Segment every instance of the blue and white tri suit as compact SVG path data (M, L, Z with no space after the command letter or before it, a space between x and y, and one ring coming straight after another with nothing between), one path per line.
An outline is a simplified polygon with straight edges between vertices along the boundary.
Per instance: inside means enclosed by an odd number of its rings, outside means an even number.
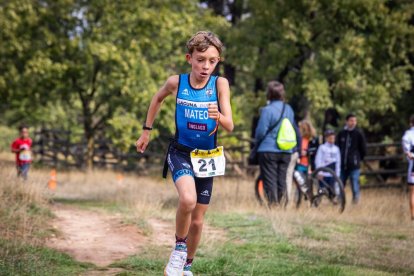
M172 174L174 183L182 176L188 175L193 177L195 181L197 194L197 203L209 204L211 196L213 183L213 177L205 178L196 178L194 174L189 151L193 149L200 149L207 150L216 148L217 132L209 135L216 127L216 120L208 118L208 104L218 104L217 80L218 76L211 76L206 84L203 88L198 89L191 86L189 74L181 74L179 77L179 82L176 100L175 122L176 126L176 132L174 142L170 144L169 150L167 156L168 166Z

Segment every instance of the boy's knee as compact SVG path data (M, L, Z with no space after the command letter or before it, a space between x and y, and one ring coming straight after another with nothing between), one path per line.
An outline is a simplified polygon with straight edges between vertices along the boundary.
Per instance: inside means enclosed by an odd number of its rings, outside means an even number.
M190 195L181 195L179 199L179 204L181 209L187 212L190 212L195 208L196 204L196 196Z

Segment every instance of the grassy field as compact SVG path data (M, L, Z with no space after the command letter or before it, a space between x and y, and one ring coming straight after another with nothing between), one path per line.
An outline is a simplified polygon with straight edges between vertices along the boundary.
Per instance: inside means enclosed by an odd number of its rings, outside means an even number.
M207 217L207 224L216 230L214 235L204 236L193 266L194 275L412 275L414 271L412 257L414 253L414 226L408 218L408 200L404 192L396 189L388 190L363 190L361 203L355 206L348 204L344 213L340 215L334 211L303 207L298 210L292 207L269 210L255 203L252 180L237 178L216 178L212 202ZM156 235L148 221L155 218L173 224L177 197L172 183L157 177L138 177L134 175L125 175L122 179L114 172L97 171L88 174L76 172L58 172L58 189L53 193L45 189L49 172L42 170L32 171L29 185L15 182L13 167L4 166L0 169L1 225L0 267L1 275L86 275L97 268L92 265L77 262L65 254L44 248L43 243L45 237L54 234L47 223L53 216L48 210L51 201L109 213L121 214L125 223L136 224L147 236ZM111 264L110 268L117 268L118 275L161 275L169 254L169 249L155 242L143 245L139 254Z
M35 173L28 182L24 183L20 181L16 180L14 168L9 166L8 163L1 162L0 173L0 275L75 275L90 268L91 265L77 262L67 255L44 247L44 242L46 238L54 234L54 229L50 228L48 223L53 216L49 209L49 199L51 195L43 184L47 179L45 173Z

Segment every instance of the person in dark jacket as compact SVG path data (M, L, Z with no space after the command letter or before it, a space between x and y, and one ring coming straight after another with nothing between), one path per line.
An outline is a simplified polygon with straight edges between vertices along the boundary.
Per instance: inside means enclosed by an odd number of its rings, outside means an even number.
M340 148L341 158L341 178L345 186L348 177L351 181L351 185L353 196L353 203L358 203L360 199L360 186L359 182L360 170L360 164L364 158L366 154L366 142L365 137L363 133L357 126L357 117L353 114L348 114L346 117L346 124L343 130L338 133L336 141L337 146Z
M268 200L269 206L280 203L286 192L286 180L288 167L291 159L291 156L295 149L283 150L278 147L276 140L280 127L280 121L274 129L267 134L267 132L279 119L282 115L289 120L295 129L297 141L297 147L300 151L300 134L294 119L294 113L290 105L284 103L285 97L285 91L282 83L275 81L269 81L267 89L267 97L269 104L262 108L259 121L255 133L255 137L256 141L262 141L258 149L258 154L261 177L262 177L266 196ZM285 108L283 114L281 113L285 104Z

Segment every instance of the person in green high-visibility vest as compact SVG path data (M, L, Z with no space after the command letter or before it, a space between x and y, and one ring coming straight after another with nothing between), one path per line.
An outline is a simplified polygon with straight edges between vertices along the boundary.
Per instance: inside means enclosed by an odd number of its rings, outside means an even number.
M300 148L301 142L299 130L294 119L294 114L293 110L289 104L285 103L285 92L284 85L277 81L270 81L267 86L267 96L268 104L262 108L259 121L255 133L255 137L256 141L261 141L257 151L258 152L260 171L264 186L265 193L268 200L269 206L275 205L279 204L284 196L286 196L286 180L287 172L292 153L296 151ZM297 140L293 148L281 148L278 139L279 132L284 119L288 120L294 129L295 135Z

